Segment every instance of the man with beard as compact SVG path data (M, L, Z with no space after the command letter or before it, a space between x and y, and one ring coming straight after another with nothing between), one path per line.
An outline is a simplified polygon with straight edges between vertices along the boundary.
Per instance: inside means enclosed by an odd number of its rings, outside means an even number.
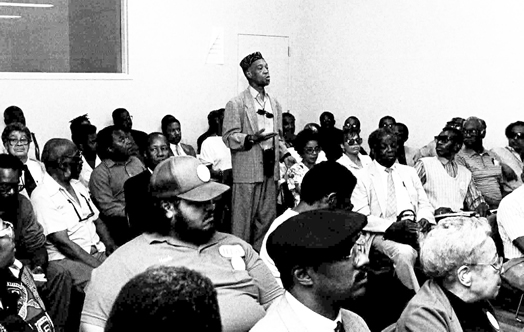
M109 254L115 247L108 234L105 226L99 218L99 212L91 200L88 191L78 180L82 164L81 155L74 143L66 139L51 139L45 144L42 155L42 160L47 168L43 183L35 189L31 198L38 220L42 224L47 240L46 246L49 258L49 265L58 265L71 272L75 286L82 289L90 278L91 272L95 267L99 266L106 257L106 250Z
M209 278L216 288L224 332L233 331L247 331L265 315L265 309L283 293L268 269L250 245L235 236L215 231L213 216L214 205L213 201L230 187L211 180L209 169L195 158L188 156L180 156L167 159L157 165L151 177L150 186L154 207L150 215L151 229L122 246L114 253L98 268L94 270L92 278L86 292L86 298L82 314L82 331L87 332L104 330L109 313L120 290L130 279L154 265L183 266L201 273Z
M354 205L354 210L368 216L368 223L363 232L363 240L366 245L366 253L372 247L390 258L393 262L397 276L404 286L416 292L420 287L414 271L414 265L417 258L418 236L419 230L428 228L430 223L434 224L435 220L432 207L430 203L414 168L396 163L398 144L398 136L387 126L374 131L369 138L369 145L375 160L364 168L365 174L360 178L354 191L351 200ZM402 215L407 211L415 212L417 219L403 220Z
M281 272L281 278L286 292L270 309L267 314L250 332L275 331L279 332L318 331L370 331L362 318L353 312L343 309L351 298L362 294L367 280L365 269L369 259L359 250L359 244L356 243L360 232L366 224L366 217L358 213L344 211L314 210L299 214L291 218L281 225L268 237L268 252Z
M108 126L99 132L97 138L97 152L103 162L94 169L89 182L89 188L94 202L101 213L101 219L105 223L111 237L117 245L121 245L128 241L132 238L128 221L126 216L125 203L124 183L130 178L143 172L145 169L142 163L137 157L130 155L131 144L128 135L122 130L113 126Z
M157 165L169 156L169 148L167 139L162 133L155 132L148 135L148 144L144 156L144 161L147 169L141 173L127 180L124 185L124 189L126 204L126 213L130 225L131 231L133 237L142 234L145 229L150 225L149 221L152 204L149 189L149 182L153 171Z

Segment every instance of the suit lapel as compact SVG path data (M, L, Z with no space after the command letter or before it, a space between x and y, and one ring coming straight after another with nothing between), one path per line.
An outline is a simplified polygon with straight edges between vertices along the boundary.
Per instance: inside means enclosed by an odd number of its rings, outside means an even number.
M386 210L385 201L386 203L386 192L384 192L381 180L380 179L380 175L379 173L380 171L375 165L373 161L369 166L369 172L371 180L373 185L371 189L372 193L378 202L382 216ZM373 199L371 199L371 204L373 204Z
M253 98L248 87L244 92L243 99L244 97L244 106L246 114L247 117L250 124L253 129L253 133L259 132L258 131L258 122L256 116L256 112Z

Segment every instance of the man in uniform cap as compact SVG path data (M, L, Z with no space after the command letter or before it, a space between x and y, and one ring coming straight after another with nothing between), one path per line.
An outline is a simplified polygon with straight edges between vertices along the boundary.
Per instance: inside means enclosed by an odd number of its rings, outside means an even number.
M277 228L268 238L268 251L280 272L282 281L286 292L270 309L265 317L255 325L251 332L268 331L298 331L370 331L360 316L342 308L347 301L364 292L364 287L367 280L364 268L368 262L366 256L359 251L359 245L355 244L361 231L367 223L367 218L362 214L340 210L315 210L302 213L291 218Z
M241 61L240 65L249 84L248 88L238 96L229 101L226 105L223 126L223 138L225 145L231 149L232 157L233 182L232 193L232 233L253 245L256 250L260 250L263 238L271 223L276 217L276 200L277 188L276 183L279 178L279 161L285 162L289 168L295 161L286 148L282 138L282 111L279 102L266 92L265 88L270 82L270 78L267 63L258 51L247 56Z
M93 271L92 282L88 285L82 316L82 332L103 331L110 311L120 290L130 279L154 265L173 266L183 266L201 273L209 278L213 283L217 292L223 331L247 331L265 315L265 311L273 301L283 293L268 269L250 245L233 235L217 232L213 218L214 200L230 187L210 180L210 170L196 158L191 156L169 157L156 166L150 180L150 191L153 197L153 205L149 221L150 225L146 232L127 243L112 254L103 265Z

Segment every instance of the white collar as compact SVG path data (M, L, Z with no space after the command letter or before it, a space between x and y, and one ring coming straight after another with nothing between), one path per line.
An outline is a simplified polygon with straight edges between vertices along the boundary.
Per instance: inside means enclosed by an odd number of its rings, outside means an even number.
M335 320L329 319L317 313L310 309L300 302L292 295L288 292L285 292L284 296L295 313L301 320L304 326L306 326L308 331L323 331L330 332L334 331L337 325L337 322L342 321L341 314L340 310Z
M386 167L385 167L377 162L376 160L372 161L374 162L376 167L380 172L385 173L386 171ZM390 167L388 168L391 168L393 170L397 169L396 168L397 163L396 162Z

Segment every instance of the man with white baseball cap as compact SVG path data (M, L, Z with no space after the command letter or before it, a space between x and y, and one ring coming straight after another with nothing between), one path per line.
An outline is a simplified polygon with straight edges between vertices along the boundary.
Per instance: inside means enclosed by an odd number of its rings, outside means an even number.
M98 268L93 271L91 281L86 290L86 297L82 314L82 332L103 331L111 308L122 286L133 277L154 265L183 266L197 271L208 277L213 283L217 292L223 331L247 331L265 315L265 311L283 292L269 270L249 244L233 235L217 232L213 221L214 199L229 189L228 186L211 181L208 168L193 157L189 156L170 157L156 167L151 178L150 187L154 208L147 223L151 225L148 231L119 248Z

